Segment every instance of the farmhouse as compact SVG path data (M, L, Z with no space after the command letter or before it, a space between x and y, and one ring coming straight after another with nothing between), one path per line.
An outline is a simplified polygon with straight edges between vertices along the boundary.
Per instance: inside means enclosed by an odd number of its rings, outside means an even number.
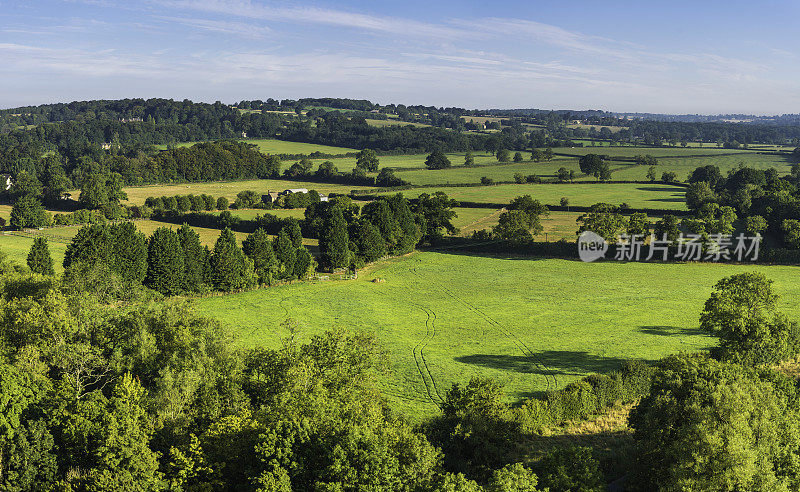
M13 183L11 176L6 174L0 174L0 187L3 191L7 191L12 187Z

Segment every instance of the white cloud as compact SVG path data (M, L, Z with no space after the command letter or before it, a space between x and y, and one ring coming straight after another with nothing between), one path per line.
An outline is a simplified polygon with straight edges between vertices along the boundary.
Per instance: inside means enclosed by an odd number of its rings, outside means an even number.
M273 31L265 26L258 26L246 23L196 18L158 16L157 18L164 21L181 24L194 28L206 31L243 37L253 39L263 39Z
M421 36L441 38L450 38L468 35L468 32L443 25L426 23L403 18L379 16L336 10L305 6L289 7L275 7L246 0L153 0L153 3L164 7L271 21L318 24L335 26L408 36Z

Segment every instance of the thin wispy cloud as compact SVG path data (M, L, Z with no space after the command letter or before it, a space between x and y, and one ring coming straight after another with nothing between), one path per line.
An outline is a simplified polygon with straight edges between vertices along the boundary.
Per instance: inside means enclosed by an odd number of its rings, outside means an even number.
M370 15L342 10L337 10L306 6L288 7L276 7L244 0L155 0L151 2L166 8L179 9L268 21L285 22L294 22L335 26L407 36L423 36L439 38L448 38L464 36L470 33L463 30L436 24L425 23L404 18Z
M260 26L239 22L194 18L159 16L156 19L170 23L180 24L203 31L236 36L252 39L262 39L274 31L266 26Z

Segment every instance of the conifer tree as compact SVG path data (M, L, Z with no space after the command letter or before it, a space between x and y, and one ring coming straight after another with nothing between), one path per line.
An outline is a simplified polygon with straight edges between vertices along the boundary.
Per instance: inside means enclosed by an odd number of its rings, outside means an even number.
M198 291L204 282L204 272L206 260L206 251L201 244L199 234L186 224L183 224L177 231L179 241L182 249L184 260L184 276L183 287L185 290L194 292Z
M34 241L27 258L27 264L34 273L45 275L54 275L53 262L49 250L47 242L44 238L38 237Z
M320 250L325 264L332 269L343 268L349 266L350 262L349 239L346 222L341 211L338 207L332 207L328 212L320 239Z
M315 268L315 262L312 256L305 247L299 247L296 251L293 275L300 279L305 279L312 273Z
M253 261L254 269L260 283L270 284L279 272L279 262L276 256L270 237L263 228L260 228L246 238L242 245L243 252Z
M283 228L287 230L288 233L294 247L299 249L302 245L302 232L299 221L293 218L288 219L286 224Z
M295 268L294 266L296 258L296 249L292 243L288 232L283 228L275 240L274 248L279 264L279 276L282 278L291 278L294 274Z
M148 248L148 268L145 281L145 285L166 295L178 294L182 289L184 270L184 256L177 233L167 227L161 227L155 230L149 241Z
M24 195L16 201L11 211L10 218L10 224L13 228L17 229L41 227L46 226L48 222L48 216L42 205L36 197L32 195Z
M146 238L135 226L132 222L124 222L124 223L112 225L109 230L111 241L109 256L111 268L115 271L125 280L140 283L144 280L148 265L148 254Z
M248 272L248 264L244 254L237 244L235 236L230 229L225 228L221 233L215 244L210 261L212 283L216 289L223 291L229 291L246 287L252 279L252 262L250 262L250 272Z
M109 229L106 225L92 224L81 228L73 238L67 247L63 263L65 269L73 265L80 263L87 265L92 265L99 261L108 263L110 255L111 245L111 238Z
M353 239L358 249L358 255L366 262L372 262L386 255L386 244L377 228L371 222L361 219L356 226Z

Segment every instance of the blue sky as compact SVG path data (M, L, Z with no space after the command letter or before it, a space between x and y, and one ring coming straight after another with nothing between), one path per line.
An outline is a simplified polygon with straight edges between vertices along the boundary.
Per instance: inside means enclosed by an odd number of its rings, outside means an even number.
M800 1L675 1L671 2L621 1L375 1L153 0L0 1L0 107L103 98L152 97L231 102L246 99L317 97L367 98L376 102L479 108L557 108L679 113L741 113L771 114L800 112L800 44L795 33Z

